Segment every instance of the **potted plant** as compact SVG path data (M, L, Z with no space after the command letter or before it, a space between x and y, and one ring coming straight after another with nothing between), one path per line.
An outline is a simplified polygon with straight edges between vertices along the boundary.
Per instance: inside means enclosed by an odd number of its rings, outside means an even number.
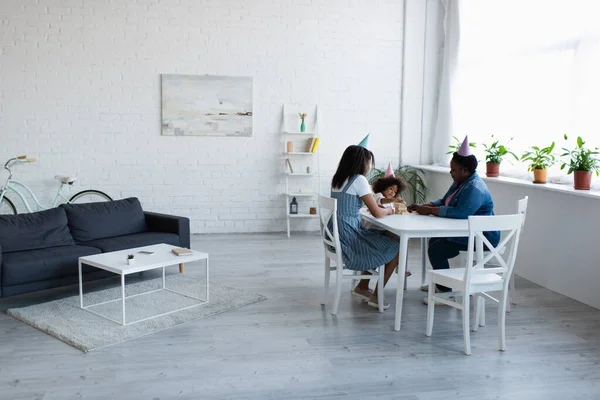
M566 157L567 161L563 162L560 169L568 168L567 174L574 173L574 188L577 190L590 190L592 172L595 172L598 177L600 170L600 163L597 157L599 153L597 147L593 150L584 147L585 142L579 135L577 138L577 145L575 149L571 150L563 148L564 152L560 157ZM564 133L564 139L568 141L568 136Z
M453 136L454 141L455 139L455 144L452 144L448 146L449 150L446 154L448 155L458 151L460 148L462 143L457 136ZM474 142L469 142L469 147L476 148L476 143Z
M128 265L132 265L135 264L135 258L133 254L129 254L127 257L127 263Z
M555 144L553 141L550 146L542 148L535 146L531 146L529 151L527 151L522 155L521 160L529 162L528 171L532 171L534 174L534 178L533 183L546 183L547 169L554 164L556 161L554 154L552 154Z
M489 145L483 144L486 155L486 175L489 177L495 177L499 176L499 168L503 158L507 155L512 155L518 162L518 157L512 152L508 149L506 145L499 144L499 140L494 140L493 134L492 137L493 142Z
M425 184L425 173L423 170L406 165L400 164L394 171L395 176L405 181L407 185L407 190L413 202L418 203L424 203L429 194L429 190ZM372 168L368 175L368 180L371 186L376 179L385 176L385 169Z

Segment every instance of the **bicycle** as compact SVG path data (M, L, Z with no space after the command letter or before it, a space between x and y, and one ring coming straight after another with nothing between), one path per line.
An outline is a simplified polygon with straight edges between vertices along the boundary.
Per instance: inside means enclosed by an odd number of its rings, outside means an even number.
M66 204L79 203L85 203L101 201L110 201L113 199L106 194L98 190L84 190L77 193L70 198L65 197L62 192L65 186L71 187L78 178L74 177L56 175L55 178L61 183L54 198L52 205L48 207L41 204L33 192L27 185L12 179L12 172L11 167L18 163L31 163L37 160L34 158L27 158L27 156L20 156L9 159L4 165L4 169L8 171L9 175L4 185L0 187L0 215L13 214L17 214L17 210L13 201L9 199L6 195L9 191L17 195L29 213L34 211L23 194L18 188L24 189L31 197L38 207L35 211L44 210L58 206L59 199L63 200Z

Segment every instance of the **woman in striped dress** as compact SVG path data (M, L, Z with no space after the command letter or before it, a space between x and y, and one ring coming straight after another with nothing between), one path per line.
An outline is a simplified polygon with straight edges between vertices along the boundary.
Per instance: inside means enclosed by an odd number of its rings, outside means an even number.
M331 197L337 199L338 227L343 260L348 270L363 271L363 275L385 264L384 281L385 286L398 264L398 242L385 236L382 232L368 230L362 226L359 212L364 203L374 217L380 218L394 213L393 209L380 207L375 201L369 184L365 176L369 171L374 160L373 153L364 147L351 145L344 152L332 181ZM369 280L364 279L352 290L353 294L367 301L372 307L378 307L377 298L378 285L373 293L369 289ZM388 308L389 304L385 303L383 308Z

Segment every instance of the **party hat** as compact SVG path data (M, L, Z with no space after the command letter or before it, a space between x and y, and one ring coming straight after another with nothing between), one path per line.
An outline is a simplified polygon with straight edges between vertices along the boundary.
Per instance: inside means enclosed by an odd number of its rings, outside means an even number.
M385 178L394 176L394 174L391 163L389 163L387 169L385 173Z
M464 139L458 151L457 152L458 155L465 157L471 155L469 143L468 138L468 134Z
M362 148L368 149L368 141L370 133L368 133L361 141L358 145L359 146L364 147Z

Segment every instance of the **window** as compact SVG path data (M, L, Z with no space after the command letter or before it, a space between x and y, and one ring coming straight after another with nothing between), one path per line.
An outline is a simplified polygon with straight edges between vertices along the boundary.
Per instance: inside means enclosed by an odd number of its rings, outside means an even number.
M484 1L464 0L460 5L460 41L457 74L452 85L454 131L457 136L469 135L470 140L478 143L476 153L479 159L484 160L482 143L489 143L492 134L504 144L512 139L508 147L520 156L530 145L546 146L555 141L558 154L561 147L573 147L578 134L591 146L600 146L600 120L597 116L600 105L600 24L594 23L593 18L600 14L600 3L593 0L528 0ZM503 173L516 174L524 173L528 167L512 160L512 165L504 162L502 168ZM563 176L557 164L549 173ZM565 132L570 136L566 143L562 137Z

